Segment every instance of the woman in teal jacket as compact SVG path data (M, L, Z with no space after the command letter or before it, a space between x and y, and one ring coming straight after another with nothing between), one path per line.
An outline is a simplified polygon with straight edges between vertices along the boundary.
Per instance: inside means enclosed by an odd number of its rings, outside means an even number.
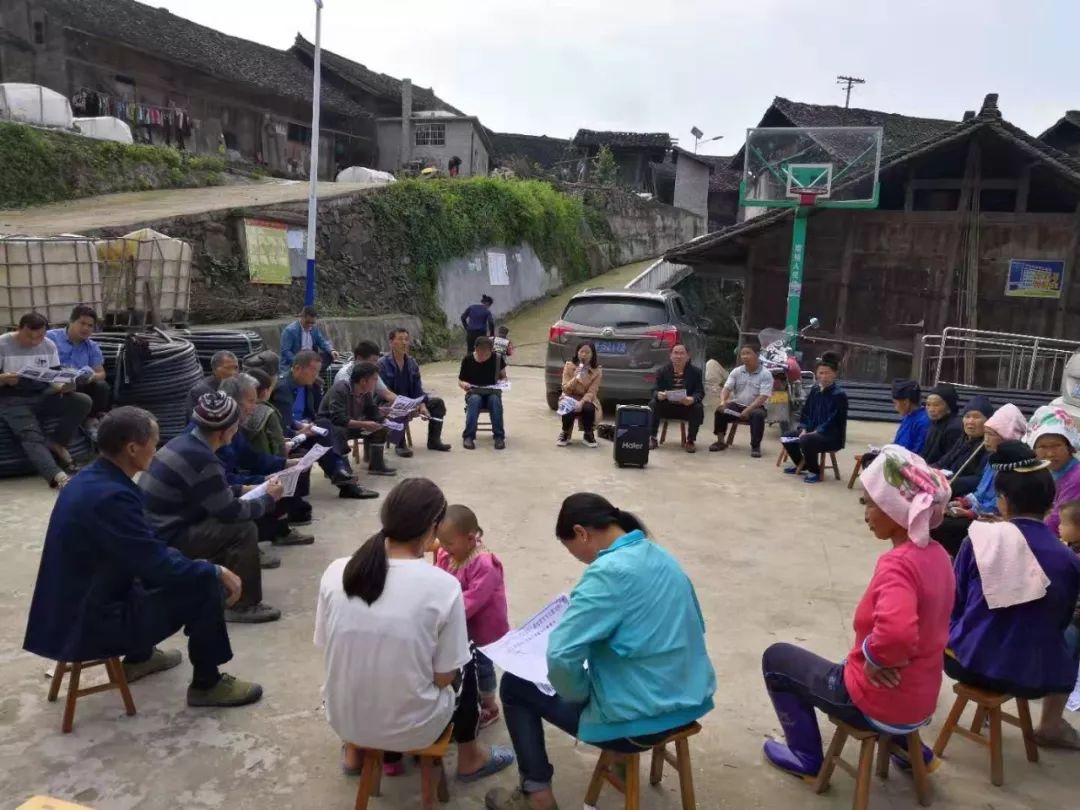
M504 716L519 763L521 788L511 793L503 789L492 791L485 800L489 810L548 810L556 806L551 787L553 771L544 746L543 720L593 745L625 754L648 750L672 732L690 724L711 710L717 681L705 645L704 622L692 583L671 554L648 539L640 521L594 493L578 493L564 500L554 532L574 557L589 566L570 596L570 605L549 639L547 658L549 680L557 695L546 695L534 684L506 672L501 688Z

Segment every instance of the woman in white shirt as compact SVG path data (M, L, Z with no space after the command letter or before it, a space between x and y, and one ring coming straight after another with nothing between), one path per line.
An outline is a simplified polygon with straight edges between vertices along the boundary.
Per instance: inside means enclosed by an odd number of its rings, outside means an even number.
M382 528L351 557L332 562L321 579L314 642L324 650L326 677L323 693L328 721L344 742L343 767L346 773L360 773L363 749L398 752L422 749L436 742L452 720L458 749L458 780L471 781L496 773L514 762L512 750L478 744L480 698L473 656L468 642L462 590L456 578L425 561L424 552L431 547L447 506L443 492L429 479L413 478L401 481L384 500L380 514ZM384 757L386 774L395 775L403 770L400 754L389 753Z

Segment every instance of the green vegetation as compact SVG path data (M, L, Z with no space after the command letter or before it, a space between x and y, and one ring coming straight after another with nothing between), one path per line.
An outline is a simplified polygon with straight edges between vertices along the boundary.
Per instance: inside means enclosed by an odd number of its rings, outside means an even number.
M593 162L593 180L601 186L615 186L618 178L618 164L612 151L606 144L601 146Z
M47 203L114 192L219 185L224 165L220 159L196 157L170 148L99 141L70 134L43 130L21 124L0 122L0 163L4 168L0 175L0 209Z

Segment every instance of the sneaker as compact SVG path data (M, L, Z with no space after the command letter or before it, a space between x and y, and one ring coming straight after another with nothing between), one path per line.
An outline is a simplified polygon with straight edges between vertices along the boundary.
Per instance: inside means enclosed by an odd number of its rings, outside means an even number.
M752 458L762 458L762 453L760 448L751 448L751 452L750 454Z
M299 532L291 527L287 534L273 539L272 545L277 546L291 546L310 545L315 542L315 536Z
M470 438L464 438L463 441L463 447L468 450L475 450L475 443L474 439Z
M810 484L814 484L822 482L822 477L820 474L808 473L803 478L804 483Z
M650 450L657 450L659 446L658 438L654 436L650 437L649 444Z
M396 455L402 458L412 458L414 454L413 450L410 448L402 446L397 446L395 450Z
M719 440L711 444L708 448L710 452L717 452L726 450L727 446L723 439L719 439Z
M557 447L565 447L569 445L570 441L569 435L565 432L560 432L557 441Z
M261 569L270 570L279 568L281 565L281 559L277 556L269 553L260 548L259 551L259 560Z
M784 468L783 473L789 475L795 475L799 474L800 470L797 466L789 466Z
M353 483L339 487L339 498L348 499L374 499L379 497L379 493L365 488Z
M281 611L263 603L253 605L241 607L226 608L224 612L225 621L235 623L266 623L280 619Z
M688 440L684 446L685 452L692 454L697 452L696 449L696 443L692 440Z
M150 658L142 662L131 664L126 662L122 664L126 679L130 684L149 675L176 667L182 662L182 653L178 650L164 650L154 647Z
M500 437L494 440L494 450L502 450L506 448L506 442L504 438Z
M235 707L247 705L257 702L262 697L263 691L259 684L240 680L230 675L223 673L215 686L209 689L202 690L189 687L187 694L187 705L194 707Z
M585 433L583 439L585 445L590 448L594 448L599 447L595 437L592 433Z

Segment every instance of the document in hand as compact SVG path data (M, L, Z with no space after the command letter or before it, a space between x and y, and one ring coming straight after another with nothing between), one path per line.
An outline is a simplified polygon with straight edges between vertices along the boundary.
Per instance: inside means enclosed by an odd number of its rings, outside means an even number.
M684 389L678 389L666 392L666 397L667 401L679 403L687 398L687 391Z
M37 382L60 386L74 384L77 379L77 372L67 369L56 370L44 368L26 367L19 371L18 376L21 378Z
M564 594L555 598L520 627L511 631L496 642L480 648L481 652L502 669L535 684L544 694L555 695L548 680L547 665L547 649L549 636L563 616L570 603L569 597Z
M309 469L326 453L331 449L327 446L315 445L302 457L298 465L291 469L295 469L301 472ZM284 471L289 473L289 470Z
M391 405L389 411L386 416L386 420L393 422L399 422L407 417L420 406L424 402L424 398L411 398L398 396Z

